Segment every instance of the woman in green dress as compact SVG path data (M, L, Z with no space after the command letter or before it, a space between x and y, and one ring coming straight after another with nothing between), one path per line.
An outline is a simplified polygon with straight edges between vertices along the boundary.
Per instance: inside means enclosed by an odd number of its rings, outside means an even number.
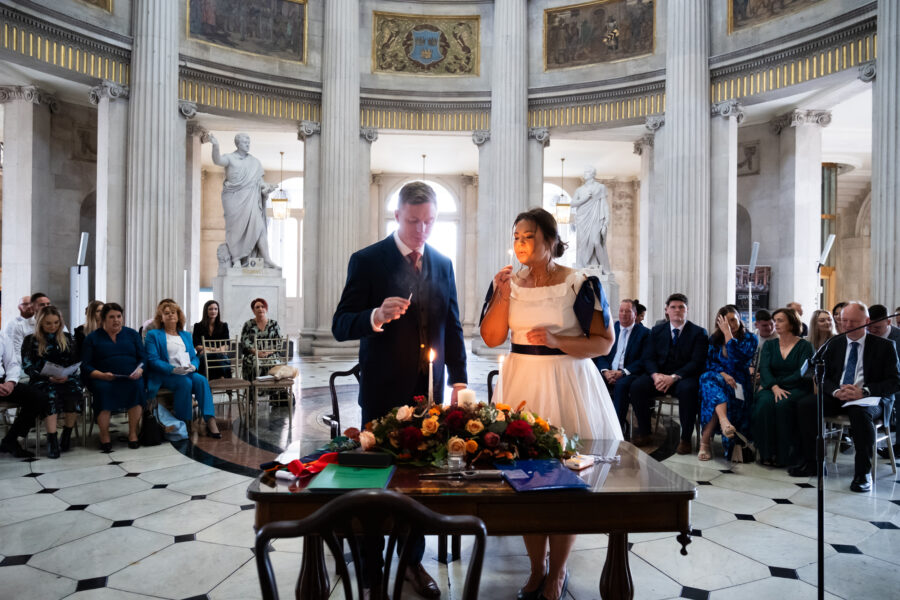
M763 464L781 467L793 463L798 432L796 421L796 407L799 400L805 396L812 394L812 381L801 376L800 370L803 365L814 353L812 346L807 340L800 338L801 322L795 311L788 308L781 308L772 313L778 339L768 341L763 345L759 363L760 385L752 415L752 427L759 457Z

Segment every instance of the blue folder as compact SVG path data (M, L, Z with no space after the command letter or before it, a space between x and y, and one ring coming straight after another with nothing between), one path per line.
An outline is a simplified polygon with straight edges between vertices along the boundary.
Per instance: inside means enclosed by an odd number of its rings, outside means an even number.
M589 485L575 473L563 465L559 460L551 459L547 460L518 460L511 464L496 464L495 467L503 471L504 479L518 492L561 489L587 489Z

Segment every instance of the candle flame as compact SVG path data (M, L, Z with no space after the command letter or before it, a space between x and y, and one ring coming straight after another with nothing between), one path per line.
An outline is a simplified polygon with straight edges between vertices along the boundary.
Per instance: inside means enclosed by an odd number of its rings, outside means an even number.
M429 352L429 362L434 362L434 361L436 357L436 353L434 349L430 349Z

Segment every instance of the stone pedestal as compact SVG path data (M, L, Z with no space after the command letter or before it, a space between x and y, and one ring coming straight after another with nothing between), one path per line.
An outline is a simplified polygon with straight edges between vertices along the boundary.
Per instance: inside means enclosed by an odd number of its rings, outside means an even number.
M244 322L253 317L250 302L256 298L264 298L268 304L268 316L281 324L285 322L286 310L286 281L282 276L282 269L232 267L226 271L225 276L218 276L213 279L214 298L220 303L222 313L221 317L229 326L229 330L232 336L239 335ZM292 334L282 329L283 336Z

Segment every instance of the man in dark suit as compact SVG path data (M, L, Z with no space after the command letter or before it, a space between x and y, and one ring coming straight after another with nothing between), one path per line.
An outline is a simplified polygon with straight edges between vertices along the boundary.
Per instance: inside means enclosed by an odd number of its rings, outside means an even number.
M649 329L636 321L636 310L634 301L627 299L621 302L619 308L619 319L615 324L615 342L608 354L593 359L601 373L612 397L620 423L624 432L626 429L626 419L629 402L629 391L635 379L643 373L642 355L645 342L650 333Z
M886 306L878 304L869 307L869 317L871 322L866 331L871 334L894 342L896 350L900 356L900 329L891 325ZM883 457L890 458L886 448L878 448L878 454ZM894 430L896 423L896 410L893 409L891 417L891 426ZM898 406L897 401L900 397L900 393L894 395L894 409ZM894 445L895 455L900 449L900 441Z
M642 358L644 373L633 382L631 389L631 402L638 420L638 435L633 438L634 445L647 445L650 441L650 410L657 396L667 394L677 396L679 403L679 417L681 424L681 439L675 451L679 454L688 454L692 452L691 439L699 408L699 378L705 367L708 342L708 336L705 329L687 320L688 300L684 294L674 293L667 300L665 309L668 322L654 326L645 344Z
M362 412L362 424L383 416L396 406L413 403L414 396L428 394L429 351L434 348L434 402L443 404L444 370L446 364L453 390L451 401L455 403L458 390L466 387L466 356L458 309L456 287L451 261L426 244L437 213L436 196L431 187L422 182L413 182L401 188L395 217L400 225L396 233L353 254L350 259L345 287L333 318L332 331L337 341L359 339L360 388L358 401ZM418 565L408 571L407 576L421 596L438 598L440 590L421 564L425 545L422 537L416 544L413 562Z
M832 416L840 413L848 415L855 448L855 474L849 489L855 492L868 492L871 488L871 472L875 435L874 418L889 418L893 402L892 396L900 390L900 370L896 348L891 341L866 333L863 328L834 339L825 350L824 416ZM804 462L789 469L791 476L810 476L815 474L817 425L815 396L799 401L797 408L801 443ZM869 323L868 309L864 304L850 301L841 311L841 321L846 331ZM881 399L875 406L844 406L846 402L874 396Z

